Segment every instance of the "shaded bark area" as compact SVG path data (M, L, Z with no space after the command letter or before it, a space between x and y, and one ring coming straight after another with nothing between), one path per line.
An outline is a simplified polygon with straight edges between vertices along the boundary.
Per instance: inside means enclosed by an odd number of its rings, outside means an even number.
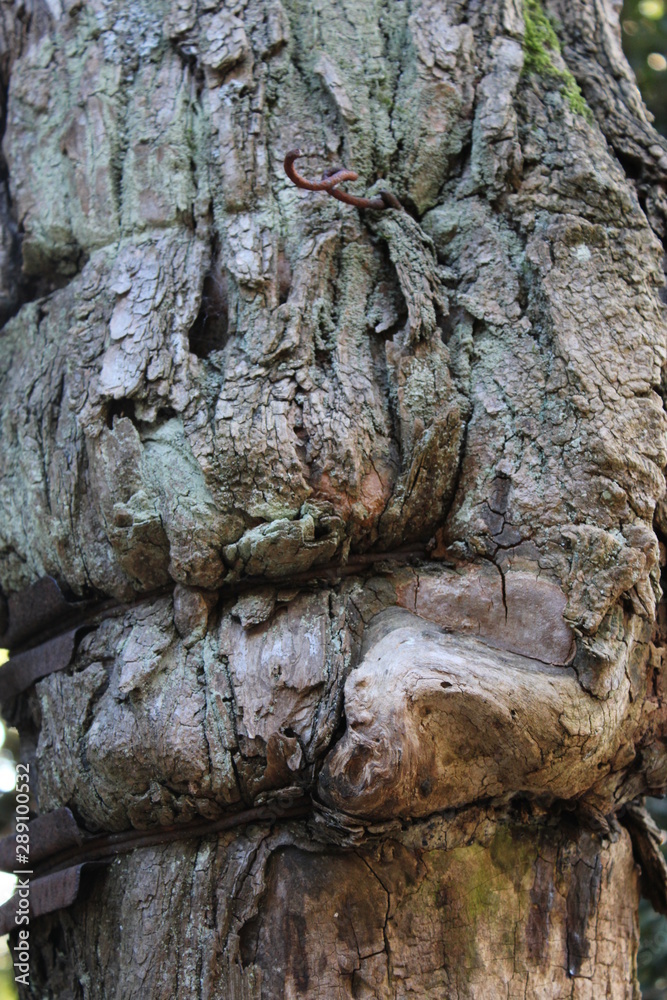
M40 962L54 996L116 997L122 980L124 997L189 995L217 998L380 998L400 996L470 997L636 997L627 972L635 957L637 932L634 901L637 876L626 831L603 843L593 834L546 822L525 805L512 816L472 809L454 818L435 817L344 850L326 845L299 824L277 831L259 827L209 843L141 852L91 879L83 896L65 915L40 922ZM99 927L100 906L123 931L120 938L108 938ZM180 928L172 925L173 907L188 914ZM70 956L86 971L86 981L80 984Z
M0 586L7 596L49 573L77 595L113 598L119 606L82 636L68 670L43 678L13 706L41 813L66 804L89 832L146 829L220 815L304 790L314 799L312 820L236 831L202 843L139 850L96 875L73 908L35 921L31 997L302 997L634 997L638 886L629 839L615 818L626 802L667 788L664 606L659 583L666 543L663 255L667 145L650 127L620 49L616 8L603 0L562 3L302 0L143 0L137 4L33 0L21 8L0 2L0 60L8 198L0 204L0 307L15 313L0 331ZM294 146L316 155L311 174L346 164L359 172L358 192L393 191L406 209L363 213L289 185L281 159ZM10 259L20 234L23 271L17 276Z

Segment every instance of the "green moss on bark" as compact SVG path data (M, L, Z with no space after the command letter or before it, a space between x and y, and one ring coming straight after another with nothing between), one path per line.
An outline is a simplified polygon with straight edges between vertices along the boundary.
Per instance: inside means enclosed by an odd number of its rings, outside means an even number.
M572 110L590 120L592 116L590 110L576 81L569 69L557 67L553 60L553 54L560 54L560 44L554 28L542 7L540 0L524 0L524 20L525 24L524 43L524 72L534 72L544 76L552 76L562 82L564 95Z

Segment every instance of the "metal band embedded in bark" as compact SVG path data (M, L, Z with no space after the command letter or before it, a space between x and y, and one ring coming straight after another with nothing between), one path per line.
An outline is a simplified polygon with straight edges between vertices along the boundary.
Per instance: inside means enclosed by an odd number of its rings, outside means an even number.
M24 652L16 654L0 669L0 706L5 707L10 700L27 689L38 680L52 673L66 669L71 664L80 626L66 633Z
M52 673L65 669L71 664L80 630L97 626L107 618L114 617L139 604L172 591L169 587L139 595L132 601L123 604L109 599L68 601L53 577L43 577L28 587L11 595L9 599L9 623L4 633L0 633L0 648L18 649L0 669L0 706L4 706L12 698L26 690L36 681ZM321 581L332 582L341 577L352 575L378 563L389 561L408 561L428 558L428 548L422 545L414 545L387 552L371 553L351 557L344 563L330 563L283 578L279 582L297 585L314 585ZM244 593L267 583L264 578L250 577L237 583L222 586L219 590L220 595ZM63 632L64 625L69 631Z
M81 831L70 810L65 807L37 817L29 823L30 861L39 864L34 878L29 879L29 915L36 917L67 907L76 900L79 891L81 872L85 867L109 863L115 856L135 850L192 838L211 836L226 830L252 823L273 823L280 820L303 819L311 813L310 799L304 795L296 799L289 797L286 802L259 806L212 821L202 821L154 830L136 830L119 833L90 836ZM15 894L0 909L0 934L5 934L16 927L14 919L23 886L20 882ZM16 839L11 836L0 841L0 870L15 871Z
M29 821L29 855L31 865L35 865L56 853L83 843L87 835L80 829L69 807L62 807L47 813L42 814ZM0 871L13 872L16 867L16 835L10 835L0 840Z
M93 602L80 599L68 600L56 580L51 575L40 578L28 587L9 596L7 602L8 625L0 635L0 647L10 649L19 647L31 641L35 636L55 628L62 630L63 624L67 624L73 619L79 618Z
M27 912L32 919L69 906L77 898L80 888L81 873L85 868L92 867L87 862L47 876L30 880L27 898L29 902ZM16 919L19 896L16 894L0 907L0 934L5 934L17 929Z

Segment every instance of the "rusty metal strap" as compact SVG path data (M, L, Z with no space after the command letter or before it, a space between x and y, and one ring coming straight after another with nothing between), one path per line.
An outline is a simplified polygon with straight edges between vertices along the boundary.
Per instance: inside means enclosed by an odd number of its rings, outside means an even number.
M289 798L285 804L273 803L227 815L213 821L200 821L152 830L136 830L93 836L81 831L69 809L65 807L29 821L29 862L38 866L32 879L24 878L16 863L16 838L12 836L0 841L0 862L3 870L13 872L19 876L19 884L13 897L0 908L0 934L4 934L17 927L15 916L28 906L20 901L28 899L30 917L35 917L67 907L77 898L80 884L80 874L84 867L109 863L115 856L139 849L184 840L209 836L250 823L266 823L305 818L310 815L312 804L306 795L297 799Z
M104 860L119 854L127 853L139 848L155 846L181 840L209 836L226 830L256 822L268 822L303 817L311 812L310 798L305 795L296 800L290 798L285 804L273 803L226 815L214 821L205 820L148 830L134 830L94 836L81 835L87 838L79 845L70 846L62 850L52 851L40 866L40 874L68 867L74 862Z
M69 601L54 578L49 576L38 579L35 583L23 590L10 595L7 602L7 619L6 627L0 634L0 648L14 649L32 641L37 641L54 626L59 626L60 631L87 610L93 602L74 599Z
M126 603L103 597L84 599L67 596L54 578L47 575L28 587L8 596L5 622L0 615L0 648L17 650L38 645L74 626L89 623L97 624L106 617L116 615L156 597L171 593L171 585L137 595ZM365 553L348 557L345 562L332 562L303 571L275 578L249 577L221 585L218 592L223 595L249 591L259 586L292 584L303 585L320 581L334 581L339 578L360 572L375 564L391 561L405 562L415 559L431 559L427 545L417 544L403 546L391 551Z
M53 854L84 842L86 834L80 830L72 813L69 808L63 807L38 816L27 823L29 851L25 851L22 845L17 845L16 836L12 835L0 840L0 871L13 872L17 867L17 847L29 857L30 867Z
M69 906L78 896L82 871L86 868L97 866L83 863L58 873L34 879L20 879L15 895L0 907L0 935L4 935L21 926L27 926L29 920Z
M107 618L116 616L157 597L172 593L171 586L139 595L132 601L122 603L109 599L95 599L83 600L67 597L54 578L45 576L23 591L12 594L8 600L8 619L3 630L0 622L0 647L12 651L10 661L0 668L0 706L4 706L14 697L29 688L35 681L56 671L64 669L71 663L79 629L96 627ZM426 545L404 546L390 552L368 553L351 557L344 563L331 563L275 580L251 577L220 587L220 595L245 592L268 583L306 585L326 581L334 582L339 578L357 573L378 563L429 558Z
M43 577L24 590L11 594L7 602L7 618L4 625L0 624L0 647L14 652L36 647L76 627L95 626L107 617L115 617L140 604L172 592L173 586L168 586L144 593L125 603L103 597L84 599L71 598L66 595L53 577Z
M80 627L66 633L25 652L13 655L7 663L0 668L0 706L6 706L12 699L28 688L39 679L68 667L72 660Z

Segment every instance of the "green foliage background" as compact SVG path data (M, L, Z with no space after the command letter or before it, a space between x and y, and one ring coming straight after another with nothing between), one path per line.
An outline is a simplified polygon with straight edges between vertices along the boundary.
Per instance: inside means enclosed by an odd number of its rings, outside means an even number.
M624 50L635 73L640 90L647 106L655 117L655 126L663 135L667 136L667 68L660 70L653 69L647 60L652 53L667 59L667 3L661 0L624 0L621 18Z

